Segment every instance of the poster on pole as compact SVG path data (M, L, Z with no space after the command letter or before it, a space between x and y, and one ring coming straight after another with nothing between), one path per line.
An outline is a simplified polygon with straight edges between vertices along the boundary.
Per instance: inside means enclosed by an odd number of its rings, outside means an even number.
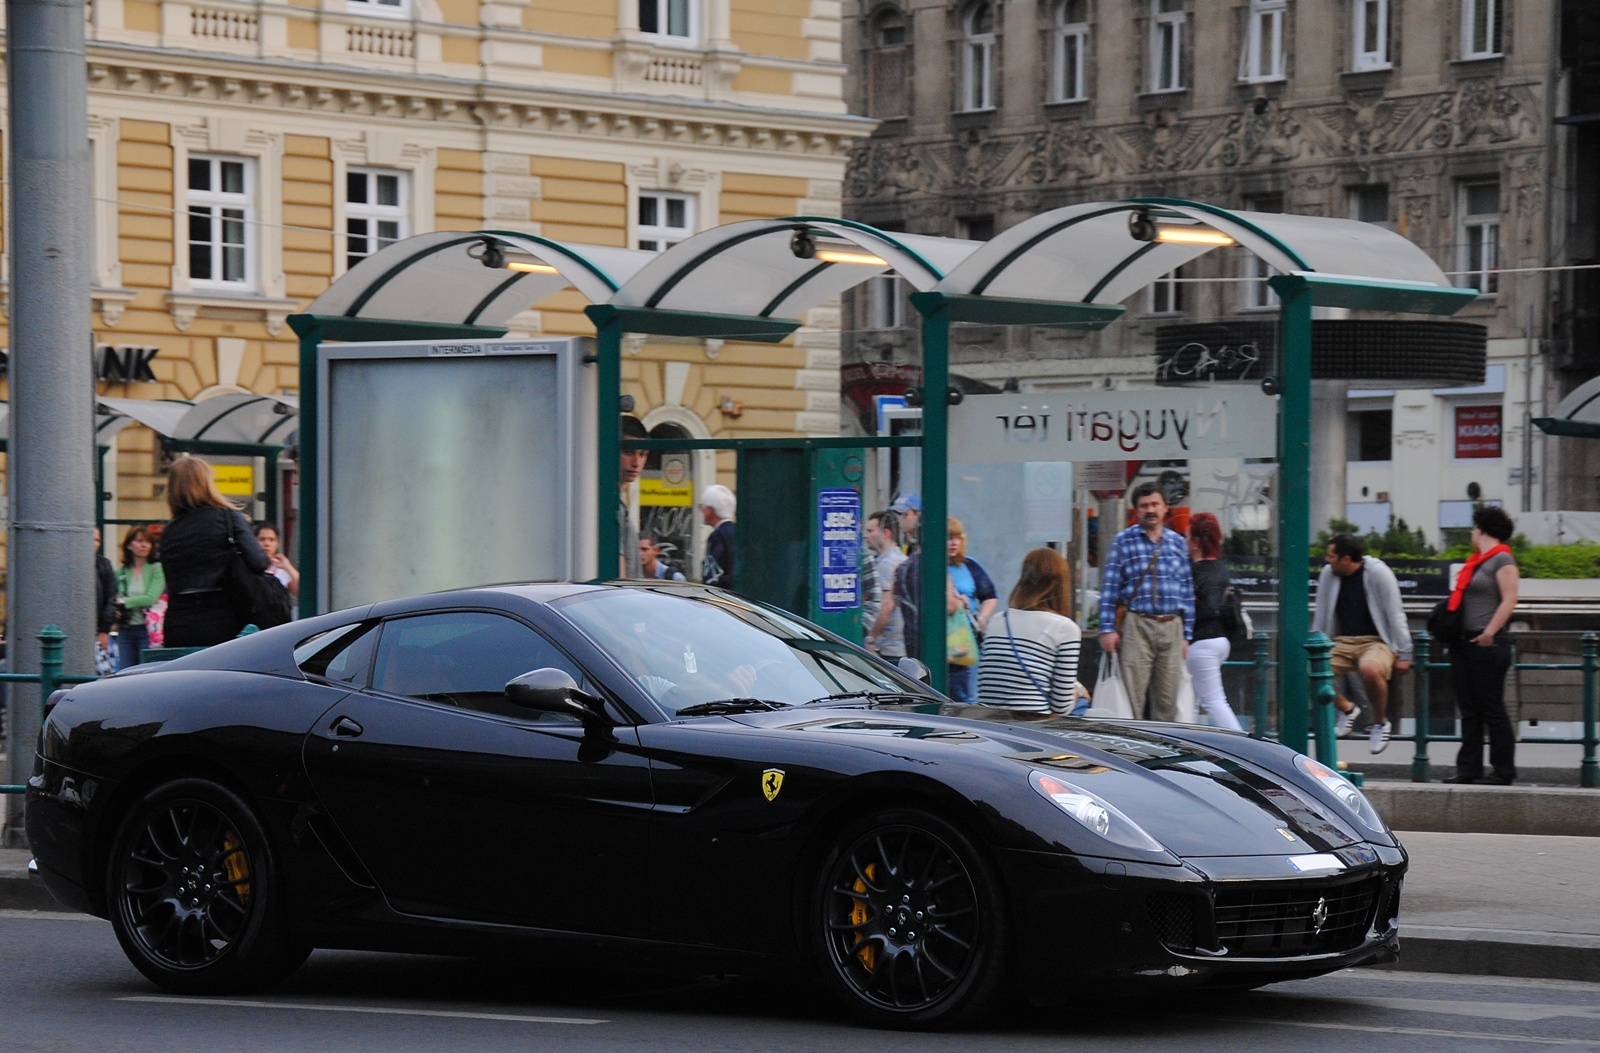
M861 497L854 488L825 488L818 491L817 507L818 523L818 608L823 611L842 611L860 608L860 566L862 539Z

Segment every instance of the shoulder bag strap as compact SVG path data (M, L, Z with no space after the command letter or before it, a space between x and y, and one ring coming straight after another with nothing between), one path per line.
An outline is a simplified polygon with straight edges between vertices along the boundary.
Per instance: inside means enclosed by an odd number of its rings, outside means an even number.
M1042 686L1022 658L1015 642L1015 638L1009 620L1009 607L1003 616L1006 626L1008 644L1019 667L1043 698L1048 709L1051 704L1051 697L1047 688Z
M1133 587L1127 594L1127 601L1125 605L1131 608L1132 599L1136 596L1139 587L1147 580L1152 579L1154 574L1161 550L1161 542L1157 542L1154 546L1153 551L1144 573L1134 583ZM1153 588L1152 601L1156 599Z

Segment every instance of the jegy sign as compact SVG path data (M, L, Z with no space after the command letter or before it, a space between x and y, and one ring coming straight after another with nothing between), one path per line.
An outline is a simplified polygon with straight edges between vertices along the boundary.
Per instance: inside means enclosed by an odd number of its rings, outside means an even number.
M1277 399L1253 387L1190 389L1160 388L1113 392L1067 392L970 396L949 410L951 461L973 463L1228 458L1274 458L1277 454Z

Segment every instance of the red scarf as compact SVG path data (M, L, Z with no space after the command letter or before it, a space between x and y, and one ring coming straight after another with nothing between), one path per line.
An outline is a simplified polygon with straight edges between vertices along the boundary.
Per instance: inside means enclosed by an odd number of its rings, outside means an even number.
M1501 543L1484 552L1476 554L1469 558L1458 576L1455 587L1450 596L1448 603L1448 609L1453 611L1459 609L1466 589L1470 583L1478 565L1501 553L1511 554L1507 544Z

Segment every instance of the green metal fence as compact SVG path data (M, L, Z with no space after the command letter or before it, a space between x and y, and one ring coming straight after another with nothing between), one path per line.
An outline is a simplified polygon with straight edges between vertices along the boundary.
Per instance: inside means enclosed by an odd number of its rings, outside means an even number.
M46 710L50 696L61 687L96 680L98 676L84 676L66 675L61 672L63 647L66 635L60 628L52 624L43 628L37 635L40 645L40 672L36 674L0 672L0 683L33 683L38 685L41 713ZM22 794L27 788L22 785L0 785L0 794ZM8 743L7 749L18 748L18 744Z

